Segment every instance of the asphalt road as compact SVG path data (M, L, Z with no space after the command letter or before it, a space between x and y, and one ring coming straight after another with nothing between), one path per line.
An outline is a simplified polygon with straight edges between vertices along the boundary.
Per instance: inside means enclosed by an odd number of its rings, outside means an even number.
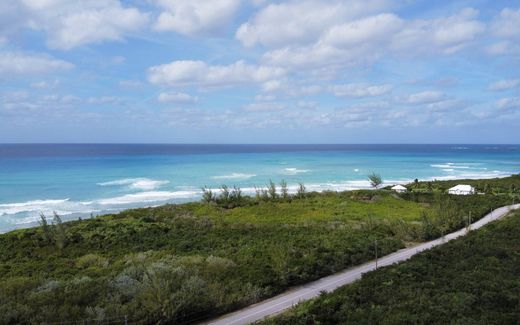
M249 324L281 312L297 304L302 301L311 299L316 297L323 291L330 292L341 286L351 283L361 278L362 274L373 270L377 267L375 260L320 279L301 286L295 287L284 293L269 299L247 307L232 313L224 315L216 319L207 322L204 324L232 325ZM403 261L418 253L443 244L449 241L467 234L468 229L466 228L449 234L442 238L423 243L415 246L403 249L389 255L379 258L377 262L378 267L389 265ZM520 203L513 206L506 206L494 210L470 226L471 231L477 229L493 221L501 218L507 214L510 210L520 208Z

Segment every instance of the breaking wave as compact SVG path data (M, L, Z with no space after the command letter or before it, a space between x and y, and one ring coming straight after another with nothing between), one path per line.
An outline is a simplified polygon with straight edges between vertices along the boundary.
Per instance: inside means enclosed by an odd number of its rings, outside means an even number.
M97 185L102 186L127 186L131 189L134 189L146 191L153 190L161 186L170 183L166 180L154 180L146 178L126 178L128 179L123 179L105 182L97 183Z

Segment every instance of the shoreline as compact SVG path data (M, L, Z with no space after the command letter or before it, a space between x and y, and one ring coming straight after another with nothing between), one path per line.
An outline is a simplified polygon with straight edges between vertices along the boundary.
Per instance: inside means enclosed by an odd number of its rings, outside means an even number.
M69 204L73 205L86 206L95 202L110 202L110 200L123 199L122 205L127 204L127 206L117 207L108 207L105 209L91 209L87 211L71 212L61 210L57 207L54 209L41 209L38 211L34 209L36 215L21 217L21 221L27 220L28 221L18 223L11 227L0 229L0 235L15 230L32 228L39 225L40 213L44 213L50 222L53 212L57 212L64 221L72 221L113 214L117 214L123 211L135 209L159 207L168 204L185 204L200 201L202 194L201 190L185 191L150 191L140 192L112 198L100 199L95 201L77 202L66 199L35 200L19 203L12 203L0 204L0 208L18 207L25 205L44 204L48 202L60 204ZM304 184L308 192L315 192L320 193L328 191L337 192L364 190L375 190L370 185L368 180L354 180L341 183ZM431 177L424 180L418 180L421 182L433 182L438 181L443 182L468 180L468 181L500 179L510 177L519 173L512 173L489 177L462 178L454 177ZM124 198L129 199L143 195L157 196L171 196L173 197L158 201L148 200L133 202L130 201L124 202ZM413 183L413 179L406 180L390 180L384 181L380 188L398 184L404 185ZM245 196L255 196L255 187L245 187L241 189ZM289 194L295 194L298 188L297 184L288 186ZM14 219L17 215L24 211L11 214L1 214L0 218L10 217ZM220 188L210 188L216 194L220 193ZM365 186L351 186L353 183L358 185L362 184ZM188 194L189 196L178 195L178 193ZM258 187L258 189L265 189L265 187Z

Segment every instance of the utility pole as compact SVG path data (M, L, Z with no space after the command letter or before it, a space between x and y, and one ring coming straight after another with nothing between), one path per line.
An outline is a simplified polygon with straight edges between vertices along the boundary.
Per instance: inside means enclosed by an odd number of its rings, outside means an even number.
M378 267L378 258L377 243L377 238L375 241L375 269L379 268Z
M468 220L468 231L470 230L471 224L471 211L469 211Z

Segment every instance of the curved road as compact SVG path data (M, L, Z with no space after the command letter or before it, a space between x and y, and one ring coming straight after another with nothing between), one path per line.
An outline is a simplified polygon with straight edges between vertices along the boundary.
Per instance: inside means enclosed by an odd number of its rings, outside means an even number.
M341 286L351 283L361 278L362 274L373 270L377 267L375 261L371 261L366 263L304 285L293 288L282 294L247 307L232 313L224 315L219 318L207 322L204 324L225 325L231 325L248 324L281 312L297 304L302 301L318 297L321 291L330 292ZM378 267L386 266L403 261L420 252L430 249L467 234L469 229L465 228L449 234L444 237L401 250L378 259ZM471 230L477 229L504 216L511 210L520 208L519 204L499 208L491 212L470 226Z

